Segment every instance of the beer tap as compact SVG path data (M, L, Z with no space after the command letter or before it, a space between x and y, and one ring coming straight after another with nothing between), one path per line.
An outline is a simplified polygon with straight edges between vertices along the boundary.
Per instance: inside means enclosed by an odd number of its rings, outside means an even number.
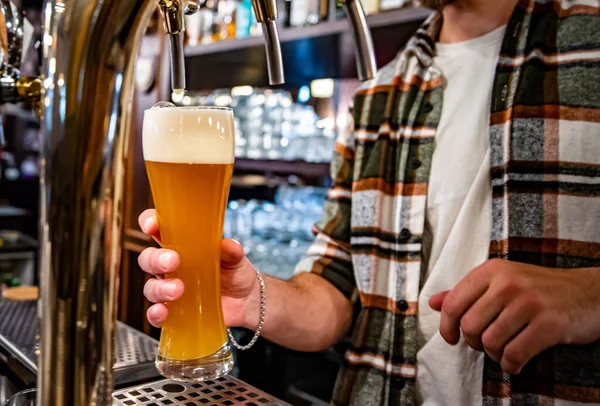
M172 90L176 93L182 93L186 86L185 75L184 46L183 48L184 32L184 12L191 15L197 11L197 3L195 9L193 2L189 1L184 5L181 0L159 0L159 6L163 19L165 30L169 38L170 45L171 77L171 84Z
M23 40L24 34L22 13L8 0L0 0L0 35L0 104L24 102L29 103L38 114L41 112L41 80L35 77L25 76L20 74L21 59L23 48Z
M269 82L272 86L284 83L284 75L283 62L278 32L276 23L277 13L277 9L276 0L254 0L252 3L257 22L261 24L265 45Z
M356 57L357 71L359 80L364 81L369 80L374 78L377 72L377 68L374 48L371 35L366 20L363 8L359 0L339 0L344 7L356 47Z

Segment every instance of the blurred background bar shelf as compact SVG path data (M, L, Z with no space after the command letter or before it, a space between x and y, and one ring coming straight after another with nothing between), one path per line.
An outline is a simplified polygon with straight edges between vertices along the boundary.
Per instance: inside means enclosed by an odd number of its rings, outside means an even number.
M252 172L294 175L305 177L325 177L329 176L329 163L325 162L317 163L297 160L293 161L257 159L238 158L235 162L235 170L237 173L244 172Z
M367 16L367 23L373 32L397 30L399 26L423 21L431 14L431 10L423 8L415 8L407 7L402 9L387 11ZM304 27L293 27L283 28L280 33L280 42L286 43L305 39L343 34L349 34L348 22L344 20L337 20ZM239 38L200 45L186 46L185 53L187 57L228 52L250 48L260 48L264 46L261 37L257 36L251 37Z

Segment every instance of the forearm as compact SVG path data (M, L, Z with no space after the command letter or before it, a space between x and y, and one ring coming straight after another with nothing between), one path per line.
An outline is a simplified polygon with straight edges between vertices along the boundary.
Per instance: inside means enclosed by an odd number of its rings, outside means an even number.
M352 304L340 291L320 276L308 273L302 273L286 281L267 276L263 276L266 288L266 311L262 334L267 339L280 345L299 351L318 351L328 348L337 342L344 335L351 325L352 315ZM249 300L246 320L243 327L256 330L260 311L260 290L257 286Z

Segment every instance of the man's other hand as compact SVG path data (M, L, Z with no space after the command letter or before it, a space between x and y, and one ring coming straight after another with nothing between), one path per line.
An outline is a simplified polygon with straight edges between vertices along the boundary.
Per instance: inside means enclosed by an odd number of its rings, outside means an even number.
M429 303L432 308L441 312L440 334L448 343L454 345L459 341L461 329L467 345L477 350L485 351L491 358L500 363L505 372L517 374L530 359L545 350L559 344L586 344L600 339L600 268L562 269L552 269L496 259L492 259L473 270L453 289L430 297Z

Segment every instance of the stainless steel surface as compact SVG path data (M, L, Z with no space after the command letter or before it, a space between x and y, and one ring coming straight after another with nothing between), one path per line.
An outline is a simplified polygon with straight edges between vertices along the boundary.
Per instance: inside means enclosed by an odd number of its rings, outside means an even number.
M43 56L43 92L40 231L41 245L40 356L38 362L38 406L108 405L111 401L114 379L113 375L116 302L121 251L123 188L135 62L143 32L157 4L157 0L79 0L75 1L47 0L44 5Z
M117 391L113 394L113 406L138 405L154 406L163 405L182 405L191 406L195 405L210 406L222 405L271 406L284 406L288 404L231 377L227 376L215 380L198 383L187 383L164 380Z
M371 35L360 0L343 0L344 7L356 46L356 58L358 78L362 81L373 79L377 73L377 67L373 43Z
M278 85L284 83L284 75L283 62L279 37L278 30L276 23L277 13L277 4L276 0L252 0L253 8L257 21L261 24L265 45L269 82L272 85Z
M36 389L34 388L32 389L27 389L22 391L15 394L6 402L6 406L36 406Z
M201 7L199 0L185 0L184 14L187 15L191 15L198 11Z
M36 334L38 322L36 315L37 309L37 301L2 301L0 305L0 346L33 372L37 373L37 343ZM122 323L117 322L116 343L114 369L118 379L122 384L127 384L127 377L134 366L138 370L142 365L158 377L154 364L159 342Z
M176 89L184 90L186 88L185 67L183 37L183 32L176 34L170 34L169 37L171 54L170 52L171 70L171 88L175 90Z
M170 46L171 76L171 85L172 89L185 89L185 67L183 46L184 32L184 10L190 7L181 0L159 0L159 6L163 19L165 31L169 37ZM191 9L188 13L192 14Z
M281 52L281 48L279 39L277 26L275 20L270 20L265 22L261 23L265 46L268 72L269 82L272 85L283 84L285 80L284 75L283 61Z
M24 27L23 22L23 14L17 7L8 0L0 0L0 103L4 103L29 102L29 99L32 95L34 99L32 105L35 110L39 111L39 99L41 88L41 81L37 78L20 75L21 59L23 48ZM3 129L0 129L0 146L4 145Z
M0 69L4 74L11 75L15 69L17 75L20 68L24 33L23 28L23 19L22 15L16 7L8 0L0 0L0 21L0 27L3 31L0 37Z

